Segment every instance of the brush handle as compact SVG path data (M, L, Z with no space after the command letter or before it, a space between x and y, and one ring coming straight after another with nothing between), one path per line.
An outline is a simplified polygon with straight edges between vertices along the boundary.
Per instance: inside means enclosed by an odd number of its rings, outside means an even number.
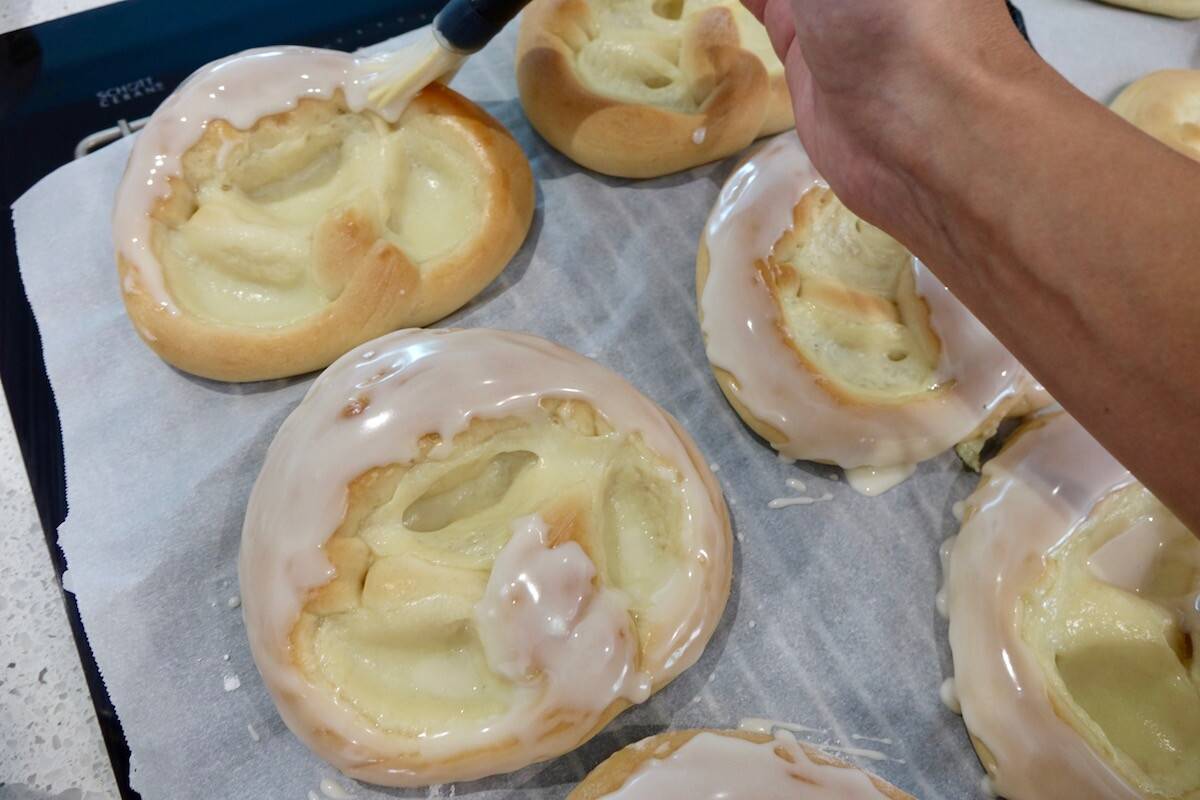
M432 27L444 46L459 53L468 54L476 52L483 48L531 0L450 0L434 19Z

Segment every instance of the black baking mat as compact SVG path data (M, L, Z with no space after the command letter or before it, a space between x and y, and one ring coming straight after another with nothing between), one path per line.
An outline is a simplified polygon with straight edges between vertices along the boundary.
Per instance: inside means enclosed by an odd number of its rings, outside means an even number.
M179 3L174 0L126 0L117 4L0 36L0 197L7 207L42 177L98 143L120 136L137 120L147 116L182 79L209 60L250 47L287 42L350 50L389 38L426 23L441 5L440 0L246 0L235 3ZM0 225L0 375L53 563L60 580L65 566L57 541L57 529L67 513L62 443L56 404L45 371L39 334L19 277L12 225ZM72 594L63 592L65 605L122 798L137 798L129 783L129 754L121 727L96 667ZM1009 4L1015 23L1027 37L1020 12Z

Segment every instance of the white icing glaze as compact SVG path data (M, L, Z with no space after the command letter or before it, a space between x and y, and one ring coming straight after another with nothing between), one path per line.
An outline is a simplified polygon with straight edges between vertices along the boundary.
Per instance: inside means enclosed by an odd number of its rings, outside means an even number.
M959 700L956 683L954 677L948 677L941 684L939 690L939 696L943 704L955 714L962 714L961 704Z
M818 746L821 750L848 755L854 757L863 758L874 761L891 761L895 760L899 763L906 763L902 760L894 759L879 750L850 746L825 744Z
M350 800L353 796L348 792L339 784L328 778L323 778L320 783L320 789L323 795L331 800Z
M803 733L828 734L829 730L822 728L815 728L796 723L792 723L764 718L755 718L751 717L742 719L739 724L738 729L745 731L770 734L779 729Z
M886 467L878 467L868 466L849 468L845 470L847 482L854 490L868 497L873 497L886 492L908 479L916 470L916 464L901 464L896 466Z
M821 502L826 502L832 500L832 495L827 493L818 497L787 497L771 499L768 503L768 508L775 510L795 506L810 505Z
M851 734L851 739L858 741L869 741L887 745L891 745L895 743L891 738L885 737L876 737L857 734Z
M537 414L541 399L583 399L598 409L617 432L639 432L646 446L677 471L684 511L680 537L685 567L657 592L653 610L640 622L655 627L639 665L658 687L696 661L723 608L729 565L729 537L714 480L663 411L610 370L545 340L517 333L481 330L407 330L385 336L342 357L316 379L305 398L282 425L270 447L247 508L239 564L244 616L254 659L288 726L323 756L353 776L394 785L419 785L504 772L561 753L586 732L590 713L582 715L583 730L569 723L549 732L535 713L543 687L521 691L522 700L478 733L401 737L381 730L319 688L309 684L290 659L290 633L310 590L329 581L333 569L321 548L344 516L348 483L371 468L414 460L422 436L435 432L443 441L427 457L438 458L473 418L501 418ZM389 757L419 760L427 767L418 772L386 764ZM499 747L515 738L527 743L525 750Z
M331 99L340 90L350 108L356 112L369 107L390 122L395 122L416 93L439 75L446 65L428 57L426 36L411 46L383 56L361 59L339 51L289 46L253 49L215 61L194 72L157 108L136 139L116 197L113 219L114 245L136 270L142 286L167 313L179 313L166 287L161 268L151 248L151 212L156 202L170 193L169 179L181 176L181 158L199 140L210 122L220 118L240 129L248 129L264 117L294 109L302 98ZM396 71L419 76L405 83L402 91L389 93L386 105L371 105L367 94L381 82L393 85L401 83ZM125 291L133 290L133 283L126 280Z
M624 597L616 589L593 587L596 568L578 543L572 541L550 548L546 543L547 526L537 515L514 522L513 536L496 558L484 595L475 610L481 640L491 669L518 684L545 682L539 701L541 713L552 713L555 708L587 709L598 716L618 696L640 704L650 695L650 677L636 672L637 638Z
M949 619L948 604L948 588L950 564L952 552L957 536L950 536L939 546L939 559L941 566L942 581L935 596L935 607L938 614L944 619ZM961 520L961 512L955 516Z
M827 186L810 162L794 131L778 136L749 158L726 182L704 230L711 268L700 301L709 361L736 376L737 397L755 417L787 436L781 452L785 458L826 462L849 468L913 464L938 455L969 436L1004 400L1025 389L1031 381L1019 364L925 266L913 259L916 290L929 306L931 323L942 343L936 379L949 384L921 399L894 405L846 404L822 388L781 334L778 307L754 267L756 260L766 257L793 222L793 209L807 191Z
M771 742L757 743L734 737L707 732L700 733L666 758L652 758L643 763L619 790L604 796L610 800L879 800L886 797L861 770L815 763L790 732L779 730ZM787 753L787 758L780 757L779 752Z
M1082 522L1101 499L1132 481L1131 475L1070 417L1061 413L1048 418L1042 427L1025 433L983 468L983 483L968 500L966 520L954 546L949 575L950 642L954 659L957 692L968 729L985 744L996 760L995 793L1016 800L1036 798L1085 797L1101 800L1130 800L1141 797L1052 708L1044 674L1020 635L1016 611L1020 598L1042 574L1045 554Z

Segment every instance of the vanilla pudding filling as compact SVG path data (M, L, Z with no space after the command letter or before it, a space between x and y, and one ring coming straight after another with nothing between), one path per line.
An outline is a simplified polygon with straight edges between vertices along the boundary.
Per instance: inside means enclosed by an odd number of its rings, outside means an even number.
M118 252L132 265L139 286L164 310L176 315L181 309L210 322L274 328L311 316L336 300L349 277L337 268L351 258L335 250L337 218L351 209L368 221L382 241L396 245L416 267L449 254L479 232L488 200L479 180L482 164L467 142L453 135L453 121L404 114L410 95L381 108L370 107L366 96L375 76L364 68L377 62L333 51L285 47L245 52L211 64L189 78L158 108L135 142L114 210L114 237ZM220 135L220 146L193 149L214 126ZM259 124L282 112L293 112L293 118L274 124Z
M1200 70L1167 69L1150 73L1127 86L1111 104L1111 109L1128 121L1189 158L1200 160Z
M709 361L728 378L721 386L759 422L756 426L785 457L836 464L848 469L852 482L894 483L911 473L913 465L947 450L991 425L1034 386L1024 369L918 260L898 243L848 212L815 170L793 132L770 141L733 173L721 193L703 233L709 269L698 301Z
M954 544L949 567L949 613L957 692L967 726L998 793L1015 800L1069 796L1109 798L1200 798L1200 662L1195 651L1200 622L1200 542L1068 416L1059 413L1027 431L984 468L984 482L967 503L963 528Z
M699 113L716 86L714 76L695 64L695 56L687 52L684 40L688 28L696 24L698 16L712 9L724 9L730 14L741 47L759 57L771 79L783 75L783 66L775 54L766 31L740 3L714 0L589 0L590 24L577 41L568 42L575 54L576 71L582 83L594 93L620 102L648 105L687 114Z
M378 339L335 363L321 376L273 442L249 504L239 567L247 626L256 662L289 728L321 755L354 777L394 785L420 785L510 771L576 747L627 704L641 702L698 658L724 607L730 572L728 520L714 479L674 421L620 378L586 359L533 337L481 329L477 331L405 331Z
M637 673L640 637L650 638L650 625L637 629L636 620L654 616L654 597L685 564L679 537L682 510L676 476L634 437L603 432L594 410L573 404L549 404L555 413L474 423L442 457L372 470L351 483L348 519L324 548L336 567L336 578L312 595L291 638L305 673L386 730L427 737L477 730L514 707L528 715L518 696L548 688L547 712L563 713L558 705L597 714L619 695L640 703L648 693L648 677Z

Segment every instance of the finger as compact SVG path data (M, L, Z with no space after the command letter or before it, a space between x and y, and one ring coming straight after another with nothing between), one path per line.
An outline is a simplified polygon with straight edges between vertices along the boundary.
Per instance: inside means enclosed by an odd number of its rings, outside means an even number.
M763 14L762 21L768 33L773 48L780 60L784 60L795 37L796 30L794 13L791 5L790 0L764 0L765 4Z
M743 6L761 23L763 19L764 10L769 0L741 0Z
M798 129L808 126L812 122L814 101L813 92L814 88L812 76L797 39L793 38L786 53L780 58L784 65L786 77L793 104Z
M811 71L803 56L799 43L794 37L788 50L782 58L793 109L796 129L806 149L813 145L819 123L815 107L816 101Z

